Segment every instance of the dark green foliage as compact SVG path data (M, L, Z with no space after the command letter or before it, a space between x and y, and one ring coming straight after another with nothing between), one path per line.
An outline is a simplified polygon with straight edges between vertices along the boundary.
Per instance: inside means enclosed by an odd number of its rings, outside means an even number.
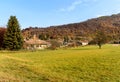
M69 42L69 37L67 36L64 37L64 42Z
M8 50L18 50L22 48L23 44L23 37L22 36L20 27L18 22L16 16L10 16L10 18L7 25L7 31L4 37L4 48Z
M63 44L66 45L69 41L69 37L67 35L66 37L65 35Z
M104 30L99 30L98 32L97 30L95 37L93 41L99 46L99 49L101 49L101 46L106 43L108 42L108 37L106 33L105 34Z
M39 39L44 40L45 39L45 35L41 34L40 36L39 34Z
M49 39L49 35L48 34L44 35L46 34L40 34L39 37L39 39L44 40L48 40Z

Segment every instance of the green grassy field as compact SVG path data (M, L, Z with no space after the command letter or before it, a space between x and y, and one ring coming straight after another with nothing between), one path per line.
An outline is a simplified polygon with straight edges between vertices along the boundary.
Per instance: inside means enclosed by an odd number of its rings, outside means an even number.
M47 50L31 52L29 51L22 51L14 52L4 51L0 51L0 82L120 82L120 46L106 45L101 49L97 49L99 48L96 46L90 46L75 48L68 49L62 50L64 49L56 50Z

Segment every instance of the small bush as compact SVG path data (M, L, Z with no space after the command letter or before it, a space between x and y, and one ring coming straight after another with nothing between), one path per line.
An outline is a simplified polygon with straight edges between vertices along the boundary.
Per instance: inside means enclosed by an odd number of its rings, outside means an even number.
M51 45L48 49L55 50L58 48L60 48L61 44L60 42L53 40L54 41L50 41Z

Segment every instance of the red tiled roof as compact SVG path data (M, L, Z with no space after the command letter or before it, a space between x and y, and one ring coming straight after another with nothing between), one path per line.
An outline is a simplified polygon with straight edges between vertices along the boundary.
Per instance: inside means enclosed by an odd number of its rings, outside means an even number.
M25 43L28 44L41 44L39 45L44 44L50 44L50 43L43 40L39 40L29 39L31 40L26 40Z

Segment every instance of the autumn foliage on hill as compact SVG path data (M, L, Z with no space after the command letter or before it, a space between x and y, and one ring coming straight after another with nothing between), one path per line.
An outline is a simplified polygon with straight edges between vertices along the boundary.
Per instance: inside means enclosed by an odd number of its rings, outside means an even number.
M64 39L65 36L66 38L66 36L70 38L68 39L74 40L72 39L77 40L77 39L80 40L86 40L84 39L91 40L93 38L97 30L103 29L101 30L105 31L106 35L107 35L113 39L115 39L115 40L119 38L120 32L120 14L115 14L117 15L105 16L104 16L97 18L90 19L86 21L79 23L68 24L59 26L52 26L44 28L36 27L30 27L22 30L22 31L24 38L28 39L32 37L35 33L40 39L48 38L46 39Z
M4 35L6 31L6 28L0 27L0 50L2 48L3 44Z

